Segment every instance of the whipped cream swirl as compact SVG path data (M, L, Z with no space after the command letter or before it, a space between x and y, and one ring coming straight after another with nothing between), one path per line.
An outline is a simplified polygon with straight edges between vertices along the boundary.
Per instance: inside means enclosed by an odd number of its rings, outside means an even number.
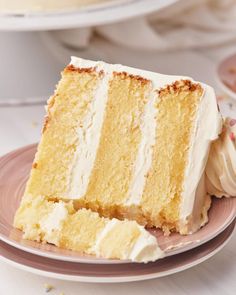
M218 139L212 144L206 168L207 188L208 193L217 197L221 197L223 196L227 197L232 196L236 196L236 119L225 118L222 132Z

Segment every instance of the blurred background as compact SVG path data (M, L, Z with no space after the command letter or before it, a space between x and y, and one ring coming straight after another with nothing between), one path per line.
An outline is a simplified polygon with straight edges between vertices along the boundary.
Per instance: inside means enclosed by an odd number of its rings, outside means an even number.
M236 0L88 0L66 0L62 1L48 0L0 0L0 131L2 144L0 148L0 155L15 148L38 140L46 101L53 92L55 85L59 79L61 70L69 63L72 55L95 60L103 60L109 63L119 63L139 68L167 74L187 75L213 86L217 94L223 114L234 116L234 102L236 98L236 45Z

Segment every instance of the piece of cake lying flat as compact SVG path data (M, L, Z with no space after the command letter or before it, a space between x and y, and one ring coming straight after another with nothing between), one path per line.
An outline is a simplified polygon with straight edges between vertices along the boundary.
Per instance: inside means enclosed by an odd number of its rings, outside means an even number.
M103 258L129 260L136 262L145 262L154 261L164 256L163 252L158 246L156 238L134 221L111 219L101 217L96 213L86 209L82 209L75 211L71 202L67 203L62 201L57 202L49 201L42 197L35 198L25 198L15 217L15 227L24 231L23 238L40 242L46 242L54 244L61 248L69 249Z
M163 75L122 66L90 61L72 57L71 64L66 67L55 92L48 102L47 113L42 135L29 180L25 192L25 197L34 197L43 196L50 200L73 200L76 209L84 207L98 212L106 217L135 220L140 224L162 228L165 232L176 231L185 234L194 232L207 222L207 212L210 206L210 198L206 193L204 172L211 142L217 138L221 128L221 121L213 89L206 85L185 77Z

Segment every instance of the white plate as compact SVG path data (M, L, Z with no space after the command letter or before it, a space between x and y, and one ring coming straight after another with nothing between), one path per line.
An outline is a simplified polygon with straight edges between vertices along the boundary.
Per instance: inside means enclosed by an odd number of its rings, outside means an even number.
M172 4L179 0L131 0L127 1L121 0L117 0L105 4L93 6L78 10L61 12L59 13L41 13L26 15L21 14L19 15L14 15L0 14L0 30L28 31L41 30L60 29L84 27L106 24L116 22L133 17L144 15L159 10Z

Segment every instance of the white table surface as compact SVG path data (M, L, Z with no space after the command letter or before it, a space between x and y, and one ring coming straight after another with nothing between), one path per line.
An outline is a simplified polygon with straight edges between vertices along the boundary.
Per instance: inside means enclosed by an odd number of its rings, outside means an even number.
M56 288L47 294L54 295L63 293L66 295L90 295L94 294L98 295L103 294L113 295L124 294L130 295L131 294L166 295L170 294L203 295L213 294L218 295L231 295L236 294L236 236L235 234L223 250L207 261L193 268L174 275L163 278L142 282L118 284L102 284L74 283L61 281L38 276L14 268L0 261L0 295L14 295L18 294L29 295L37 295L46 294L44 284L47 283L52 285ZM0 107L0 156L16 148L35 142L39 140L42 119L44 115L44 108L41 106ZM208 79L212 79L212 85L214 85L214 79L211 74L219 55L211 52L198 53L199 57L203 57L207 61L204 66L204 74ZM201 76L200 70L202 66L196 67L197 63L195 56L193 60L187 62L195 66L194 70L197 77ZM236 113L234 108L230 111L224 107L224 113L230 113L231 117ZM135 58L132 54L133 63Z

